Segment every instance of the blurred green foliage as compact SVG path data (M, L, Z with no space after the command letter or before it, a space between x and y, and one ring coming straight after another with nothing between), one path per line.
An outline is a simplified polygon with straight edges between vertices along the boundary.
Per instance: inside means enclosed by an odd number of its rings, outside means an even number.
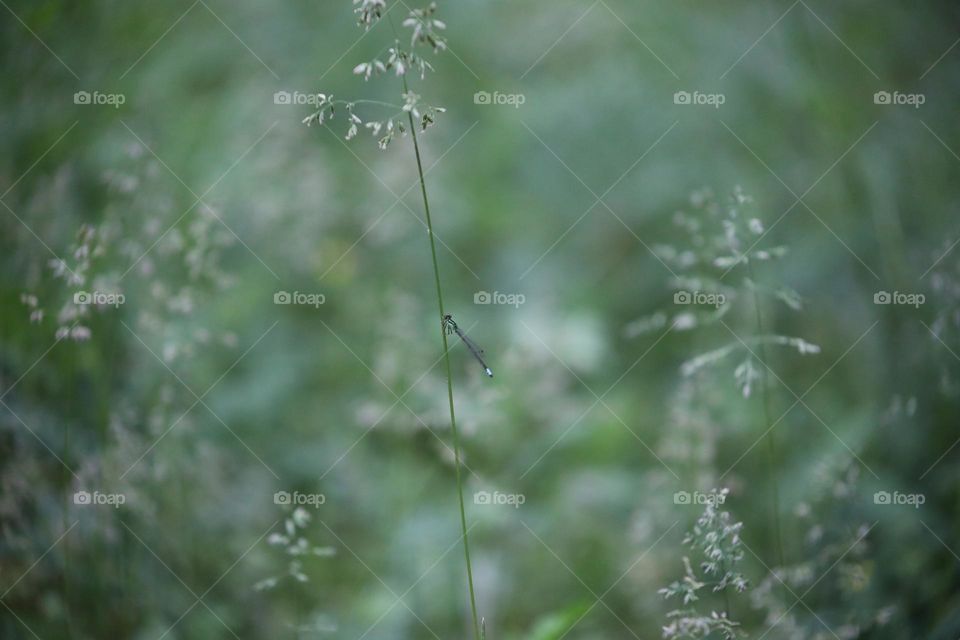
M413 89L447 111L422 138L448 308L486 350L497 377L489 381L459 344L454 353L458 413L464 425L470 531L479 603L489 638L658 637L672 607L656 591L683 576L683 537L701 511L674 503L674 492L731 488L725 507L742 526L749 591L727 605L717 596L701 608L730 611L752 638L956 638L960 630L956 461L960 303L958 233L957 6L802 0L798 3L512 2L440 2L451 50L431 60L437 70ZM469 625L431 267L409 138L380 153L368 135L344 144L344 122L306 128L309 105L275 104L275 91L396 100L389 81L365 84L350 72L392 39L385 25L358 31L348 2L69 2L8 0L0 10L2 75L0 409L0 636L7 638L382 638L467 637ZM729 362L685 379L681 363L757 329L749 299L719 323L691 331L632 332L637 320L672 306L677 285L657 252L684 246L673 215L706 187L725 208L736 185L751 195L770 244L790 247L784 259L757 267L756 282L799 292L802 311L762 298L765 332L804 338L822 348L817 356L770 348L769 401L778 453L772 469L761 437L768 425L757 393L742 397ZM777 476L788 589L770 576L777 561L770 513ZM278 490L325 496L308 520L273 500ZM74 293L99 288L127 296L118 308L74 306ZM878 291L924 293L921 307L873 304ZM524 494L519 508L473 504L478 491ZM322 306L275 305L277 291L323 293ZM674 104L677 91L724 94L720 107ZM79 490L126 496L118 508L73 503ZM875 504L876 491L925 495L922 507ZM477 91L524 94L520 107L476 104ZM522 306L474 305L480 291L523 294ZM924 95L921 107L875 104L877 91ZM122 106L74 103L79 91L124 95Z

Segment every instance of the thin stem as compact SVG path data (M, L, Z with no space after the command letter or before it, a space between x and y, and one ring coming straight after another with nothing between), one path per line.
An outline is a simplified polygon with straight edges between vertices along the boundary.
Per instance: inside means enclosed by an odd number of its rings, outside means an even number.
M769 408L769 388L766 364L767 360L763 341L759 339L758 344L759 356L761 360L761 392L764 415L764 423L763 427L766 432L767 449L770 468L770 477L772 492L772 504L774 530L779 567L784 567L784 558L781 533L779 496L779 482L778 478L779 470L777 463L777 453L771 425L771 416ZM763 327L760 303L760 297L754 285L752 289L756 323L757 337L763 336ZM752 264L748 259L747 265L751 280L755 285L756 281Z
M72 601L71 592L71 557L69 540L63 546L63 582L65 613L67 624L67 638L73 638L73 630L71 610ZM62 513L62 527L65 532L67 528L67 519L66 515L69 511L71 481L70 472L64 468L63 479L64 507ZM64 427L64 436L63 449L65 458L70 461L70 433L69 422Z
M730 618L730 603L728 591L725 584L723 590L722 588L724 603L724 610L727 620L731 619ZM726 563L721 560L720 565L721 572L725 577L727 572L726 567Z
M430 244L437 298L441 322L437 324L441 335L446 373L449 409L455 457L455 472L459 503L460 519L468 581L475 640L480 638L480 629L478 619L468 539L461 471L461 458L459 436L456 423L454 404L451 368L447 336L442 320L445 316L436 247L419 146L412 113L408 112L409 125L414 147L421 191L424 206ZM402 77L404 93L408 91L406 78Z

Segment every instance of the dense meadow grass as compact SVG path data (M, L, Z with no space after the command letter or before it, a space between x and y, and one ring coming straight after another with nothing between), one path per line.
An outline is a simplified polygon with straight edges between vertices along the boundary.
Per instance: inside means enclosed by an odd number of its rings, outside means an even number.
M946 3L920 6L821 2L700 3L611 0L404 2L400 0L127 3L0 0L3 117L0 124L0 638L166 638L777 639L956 638L960 633L960 526L956 477L960 388L960 129L956 120L960 10Z

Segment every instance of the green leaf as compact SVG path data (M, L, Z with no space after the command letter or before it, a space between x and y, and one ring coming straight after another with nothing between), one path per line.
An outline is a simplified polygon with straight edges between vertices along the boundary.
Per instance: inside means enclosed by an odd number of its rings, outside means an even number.
M525 640L557 640L571 629L592 606L586 602L579 602L571 605L564 609L541 616L535 624L530 634L526 636Z

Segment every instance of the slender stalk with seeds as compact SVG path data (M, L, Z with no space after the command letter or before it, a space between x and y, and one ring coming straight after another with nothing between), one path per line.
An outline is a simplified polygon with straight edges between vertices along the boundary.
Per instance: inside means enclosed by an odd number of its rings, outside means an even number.
M472 622L475 640L480 640L482 635L478 618L466 519L462 476L461 449L456 420L448 337L443 320L446 316L443 297L435 237L426 186L421 155L417 133L417 124L414 120L412 110L408 110L407 115L418 173L418 177L424 208L429 241L440 322L439 324L447 383L447 393L455 460L455 473L461 529L470 600ZM400 74L403 93L408 95L409 89L406 75ZM396 46L399 50L399 41L391 16L387 17L396 38Z
M476 606L466 521L460 457L461 458L459 438L456 422L448 339L441 320L440 329L446 372L449 410L455 457L455 470L464 550L471 604L472 619L476 639L480 636ZM433 228L418 141L412 115L408 113L418 172L427 225L440 318L445 316Z
M455 459L455 472L459 504L461 528L471 606L472 620L475 638L479 638L480 634L476 604L465 512L461 465L461 451L456 421L448 340L446 332L441 320L440 331L444 356L447 384L448 400ZM427 224L440 318L445 316L434 235L418 142L412 116L408 113L410 124Z
M382 0L354 0L355 12L360 18L360 24L368 29L382 17L386 17L394 36L394 46L387 49L387 58L381 59L382 53L372 60L356 65L354 73L368 79L372 76L392 72L400 78L404 105L400 106L374 100L337 100L325 94L317 94L317 109L304 120L305 124L321 124L334 118L337 106L346 111L349 128L346 135L348 140L357 135L361 128L370 130L377 139L379 147L384 150L399 135L405 135L408 127L411 135L425 215L439 315L437 327L440 332L447 383L447 391L455 465L455 473L461 531L467 575L474 640L480 640L483 636L477 610L464 501L461 443L456 421L451 365L440 274L434 231L417 131L418 126L425 130L434 123L436 118L444 109L422 103L419 96L410 91L406 74L412 70L418 71L422 79L432 67L425 58L413 49L418 46L430 47L435 53L446 49L445 40L439 34L447 25L434 17L437 7L435 1L420 9L410 9L402 25L413 30L409 49L403 48L392 19ZM364 120L356 110L361 105L399 108L399 113L383 118Z
M437 300L441 322L439 326L443 350L447 382L448 401L455 458L455 472L459 505L461 529L469 589L474 637L480 639L480 633L474 587L466 521L461 465L461 450L456 422L448 339L442 320L445 316L440 275L437 257L436 246L419 145L412 113L407 112L415 155L430 245ZM406 77L401 75L404 93L408 91Z

